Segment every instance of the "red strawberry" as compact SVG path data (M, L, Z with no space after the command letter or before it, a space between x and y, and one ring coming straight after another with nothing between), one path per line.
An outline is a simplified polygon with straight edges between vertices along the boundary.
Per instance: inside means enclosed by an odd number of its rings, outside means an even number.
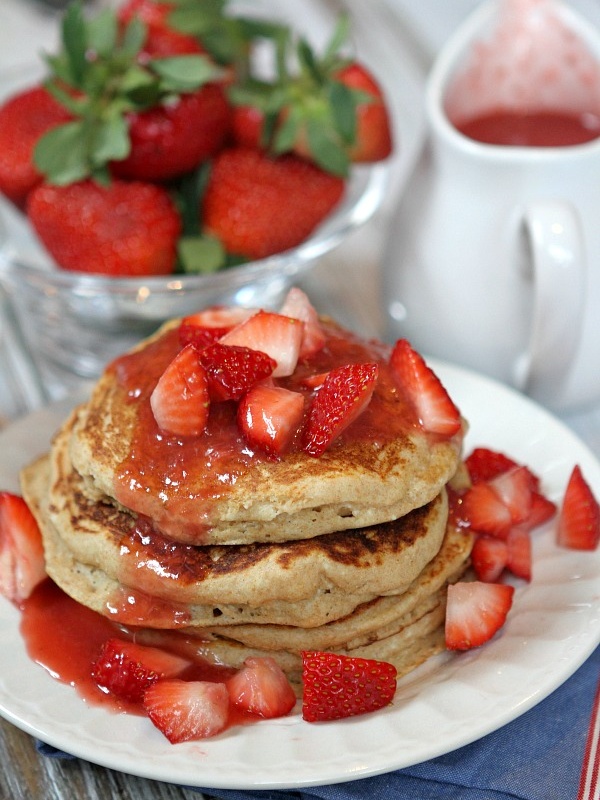
M0 192L22 209L29 193L42 180L42 176L37 169L33 161L35 147L41 136L58 125L66 122L71 118L66 109L61 106L44 87L33 87L13 96L0 109Z
M168 19L169 15L175 8L175 4L153 0L130 0L119 8L117 16L120 24L124 28L135 16L147 25L147 33L143 48L138 58L143 63L152 57L157 58L166 56L198 53L202 53L203 49L195 37L180 32L171 27Z
M461 429L461 420L460 413L437 376L430 368L420 354L415 351L406 339L396 341L390 360L396 382L414 408L425 430L445 436L452 436Z
M476 531L490 534L505 539L512 527L525 521L531 512L533 496L529 471L524 467L517 467L487 482L476 483L462 496L461 513L462 519Z
M158 426L165 432L179 436L197 436L204 432L208 417L210 400L206 372L198 359L198 352L192 345L188 345L175 356L161 376L150 397L150 404Z
M241 400L237 413L238 426L250 444L276 458L280 456L288 449L299 429L304 416L304 398L302 394L279 387L259 384L253 387Z
M168 16L175 9L175 4L167 1L151 0L126 0L118 10L118 19L121 24L129 23L134 17L138 17L147 25L151 27L168 27Z
M556 514L556 504L537 491L533 491L531 499L531 508L528 516L519 526L527 530L532 530L550 520Z
M479 581L490 583L496 582L500 577L506 567L508 554L507 542L495 537L484 535L478 535L475 539L471 553L472 566Z
M520 527L515 527L510 530L506 540L507 552L507 567L514 575L527 581L531 581L532 571L532 553L531 540L528 531Z
M303 448L309 455L316 457L321 456L332 443L367 407L371 399L378 378L378 365L374 363L344 365L330 372L313 400L304 431Z
M178 177L194 169L201 163L215 154L224 144L230 125L230 111L223 87L217 83L207 83L195 92L181 95L176 99L145 111L127 114L127 119L131 144L131 153L126 159L111 162L113 175L130 180L152 181L164 181Z
M600 541L600 508L591 488L585 479L580 466L576 465L573 469L568 482L558 520L557 542L560 546L571 549L584 550L596 550Z
M223 336L220 340L222 344L246 347L265 353L274 359L277 365L273 371L273 377L283 377L291 375L296 367L303 335L303 323L285 316L261 310L241 323Z
M514 588L509 585L476 581L474 582L459 582L448 586L445 631L446 647L451 650L465 650L479 646L490 640L504 624L512 603Z
M233 142L238 146L257 149L261 146L265 116L263 111L252 105L239 105L233 107L232 114L231 130Z
M180 675L190 664L189 660L154 647L140 645L130 641L113 638L105 642L98 657L92 666L92 676L100 688L104 689L121 698L133 702L141 702L147 688L160 679Z
M394 666L385 662L315 651L302 652L303 666L303 719L309 722L314 722L339 719L370 712L384 707L390 704L395 694L397 670Z
M46 576L44 555L41 534L36 521L26 503L20 496L7 492L0 492L0 593L14 603L18 604L29 597L33 590Z
M344 190L344 181L293 155L272 158L257 150L238 147L225 149L214 158L202 205L202 221L205 231L217 237L228 252L252 259L260 259L295 247L306 239L340 201Z
M322 349L325 343L326 338L317 313L306 294L297 287L292 287L288 292L280 310L280 314L300 320L304 323L303 335L299 354L299 358L308 358Z
M256 313L259 309L251 309L235 306L213 306L195 314L184 317L181 322L179 329L179 339L182 346L192 343L199 349L218 340L238 324Z
M233 346L216 342L198 351L198 357L207 374L209 392L211 399L217 401L240 400L246 391L259 382L269 377L277 365L275 361L264 353L245 347Z
M370 95L370 99L359 104L357 108L357 128L355 136L355 142L349 147L349 157L352 162L372 162L382 160L388 157L392 150L391 122L381 87L373 75L369 72L365 66L358 63L351 63L337 73L335 79L349 88L362 91Z
M478 447L473 450L465 460L465 464L468 470L472 483L478 483L482 481L487 481L517 466L517 463L502 453L483 447Z
M176 260L176 242L181 230L180 218L167 192L160 187L145 183L116 181L108 186L102 186L91 181L84 181L65 186L42 184L31 192L27 205L27 213L39 237L58 265L68 270L114 276L140 276L168 274L173 271Z
M143 703L146 712L153 723L166 737L173 744L185 741L196 740L213 736L224 730L227 726L229 710L229 695L225 684L200 681L184 681L177 679L169 679L156 682L145 693Z
M292 710L296 702L296 695L284 672L274 659L270 657L251 657L245 660L243 668L227 681L227 687L231 701L236 707L253 714L266 718L274 718L284 716Z

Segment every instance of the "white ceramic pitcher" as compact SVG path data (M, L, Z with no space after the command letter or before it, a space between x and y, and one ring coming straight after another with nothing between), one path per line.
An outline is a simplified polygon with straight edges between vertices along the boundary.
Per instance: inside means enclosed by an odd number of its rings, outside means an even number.
M460 134L449 119L448 97L459 85L457 78L475 44L491 34L503 7L497 0L477 8L442 50L429 76L425 96L428 140L393 222L384 259L383 300L389 323L389 338L404 336L425 353L467 366L519 388L555 411L565 411L600 402L600 139L568 147L530 147L481 144ZM553 5L563 40L573 39L584 52L586 75L578 75L589 103L600 97L600 33L565 5ZM577 109L577 92L558 74L560 99ZM551 85L532 90L533 98L552 97ZM553 52L554 61L564 70L559 53Z

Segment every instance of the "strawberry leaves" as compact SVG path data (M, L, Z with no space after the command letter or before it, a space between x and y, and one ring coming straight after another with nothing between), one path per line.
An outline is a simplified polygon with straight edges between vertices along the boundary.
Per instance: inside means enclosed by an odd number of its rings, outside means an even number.
M45 85L55 98L74 116L74 120L53 129L38 142L34 156L36 165L49 181L62 186L91 176L104 184L110 180L108 166L111 161L120 161L128 156L131 147L126 113L147 110L175 96L193 91L220 76L220 72L205 55L181 55L142 62L139 56L147 35L146 25L137 17L124 26L119 26L115 13L107 9L89 21L83 14L81 3L74 3L66 11L62 26L62 48L58 55L46 57L52 74Z

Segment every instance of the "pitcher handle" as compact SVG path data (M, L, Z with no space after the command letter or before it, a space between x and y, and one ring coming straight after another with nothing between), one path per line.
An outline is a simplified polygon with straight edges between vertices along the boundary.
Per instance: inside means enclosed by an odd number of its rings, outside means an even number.
M584 316L586 264L582 233L577 214L571 206L562 202L541 202L532 204L524 211L523 227L529 243L531 255L526 278L532 282L533 300L531 332L528 348L514 364L514 377L516 386L541 402L553 402L563 388L578 347Z

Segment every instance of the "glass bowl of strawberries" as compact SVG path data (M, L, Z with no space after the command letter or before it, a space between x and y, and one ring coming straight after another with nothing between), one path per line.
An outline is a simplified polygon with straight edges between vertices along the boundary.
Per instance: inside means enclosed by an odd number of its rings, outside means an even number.
M91 17L77 1L64 12L60 49L30 69L3 76L0 109L0 278L12 301L25 341L43 372L49 364L83 377L96 377L107 362L170 318L188 315L207 305L275 306L295 279L374 214L384 197L389 169L386 160L394 148L386 99L372 73L347 49L348 21L341 16L322 52L317 53L287 19L293 2L281 22L267 2L257 3L253 16L224 4L192 4L183 0L125 0Z

